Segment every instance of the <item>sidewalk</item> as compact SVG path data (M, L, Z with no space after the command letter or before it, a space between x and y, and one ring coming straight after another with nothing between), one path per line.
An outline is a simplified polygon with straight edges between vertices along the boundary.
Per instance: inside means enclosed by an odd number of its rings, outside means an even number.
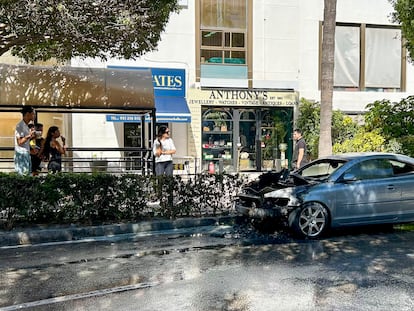
M58 226L40 226L28 228L17 228L11 231L0 231L0 247L5 246L10 246L27 245L52 242L73 241L89 238L111 236L126 234L135 234L149 232L206 226L216 226L225 224L229 225L234 224L237 220L238 216L225 216L223 217L189 218L183 218L172 220L164 220L144 221L136 223L117 224L92 226L80 226L76 225Z

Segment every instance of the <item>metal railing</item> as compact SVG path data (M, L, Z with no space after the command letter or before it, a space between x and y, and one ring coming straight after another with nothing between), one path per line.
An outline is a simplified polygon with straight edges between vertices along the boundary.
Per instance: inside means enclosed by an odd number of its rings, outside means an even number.
M101 148L93 147L83 148L68 147L66 154L62 159L62 172L85 173L101 172L120 173L134 173L146 175L153 173L153 161L151 149L130 147L120 148ZM0 172L14 172L14 148L8 147L0 147ZM47 162L41 162L42 172L47 173Z
M154 162L151 149L130 147L119 148L91 147L68 147L66 154L62 159L62 172L83 173L106 172L116 174L132 173L148 175L153 173ZM200 159L189 156L176 156L174 159L174 174L187 175L194 175L200 172ZM9 173L14 172L14 147L0 147L0 172ZM41 162L42 169L40 173L47 173L47 162Z

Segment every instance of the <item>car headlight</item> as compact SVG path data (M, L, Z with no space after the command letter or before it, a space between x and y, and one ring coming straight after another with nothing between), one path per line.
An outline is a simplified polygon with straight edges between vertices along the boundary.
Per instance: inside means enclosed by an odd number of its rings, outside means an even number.
M297 195L298 193L297 189L290 187L291 188L286 188L273 191L265 194L264 196L266 201L274 202L270 204L273 204L282 207L292 206L296 206L300 205L300 203Z

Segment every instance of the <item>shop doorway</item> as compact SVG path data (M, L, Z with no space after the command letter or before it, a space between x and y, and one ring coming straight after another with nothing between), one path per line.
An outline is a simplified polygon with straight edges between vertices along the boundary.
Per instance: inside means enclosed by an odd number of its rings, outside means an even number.
M292 146L293 112L293 109L285 108L281 109L273 108L269 108L261 110L260 127L261 169L262 171L271 170L280 170L288 167L288 160L291 156Z

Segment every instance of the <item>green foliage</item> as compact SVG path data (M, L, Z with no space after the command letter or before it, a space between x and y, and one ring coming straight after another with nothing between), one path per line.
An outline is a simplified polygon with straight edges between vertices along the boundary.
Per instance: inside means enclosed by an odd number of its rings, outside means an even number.
M15 224L56 223L61 224L80 223L84 224L105 223L110 223L122 221L132 221L151 218L165 218L209 216L226 215L233 212L232 200L245 181L240 176L212 174L198 175L185 181L179 176L144 176L129 174L121 175L101 174L74 174L66 173L32 177L13 174L0 174L0 221L6 229L12 229ZM148 204L155 200L157 204Z
M388 100L375 101L375 102L366 106L370 111L366 114L365 123L367 128L370 129L378 128L382 129L382 133L388 138L397 138L408 135L414 134L414 96L409 96L408 98L404 99L397 103L392 103Z
M359 152L364 152L375 151L382 152L386 151L384 145L385 139L377 132L379 131L365 132L362 128L355 136L342 142L338 142L334 144L333 149L333 153Z
M282 143L287 143L286 138L289 131L288 130L291 126L290 121L293 116L293 110L279 110L270 112L269 111L269 115L266 116L264 120L264 124L266 124L262 129L262 141L264 142L264 146L262 150L263 159L268 160L272 160L277 157L277 153L279 149L279 145Z
M367 112L365 115L365 123L362 127L338 110L333 112L332 129L333 153L348 152L383 151L389 152L402 153L410 156L414 156L414 96L410 96L396 103L383 99L367 105ZM317 156L319 133L319 117L320 109L318 103L307 101L303 98L299 107L299 116L297 122L298 127L301 128L311 154L312 158L316 158Z
M352 138L358 131L360 127L351 117L344 114L341 111L337 110L333 111L332 132L332 137L333 143L341 143Z
M414 18L414 1L410 0L390 0L390 1L394 8L395 12L393 12L392 17L393 21L401 25L402 36L404 37L405 41L405 47L407 48L410 59L412 60L414 55L414 22L413 24Z
M414 156L414 134L410 135L407 135L400 138L402 139L398 140L401 142L402 153L403 153L410 156Z
M320 127L320 108L319 103L305 100L303 97L300 101L299 111L299 115L297 121L297 127L301 129L305 140L307 144L308 151L312 159L318 158L318 150Z
M47 60L53 57L61 61L69 60L74 57L86 57L99 58L104 60L108 57L122 57L126 59L134 59L147 52L156 49L157 45L169 19L170 13L178 11L178 0L154 0L120 1L115 0L103 1L78 0L74 1L39 0L34 1L13 0L0 2L0 55L11 50L12 54L22 58L29 62L40 60Z
M296 126L302 130L304 138L307 143L308 148L311 158L314 159L318 157L318 149L320 130L320 103L308 101L302 98L299 108L299 115ZM351 117L344 115L340 110L334 110L332 116L332 138L333 144L340 144L347 140L352 138L358 130L358 125Z
M388 100L375 101L374 103L367 105L368 112L365 116L365 126L367 131L378 129L387 141L391 142L394 140L401 145L402 152L408 155L414 155L414 150L412 138L414 134L414 96L410 96L398 102L392 102Z

